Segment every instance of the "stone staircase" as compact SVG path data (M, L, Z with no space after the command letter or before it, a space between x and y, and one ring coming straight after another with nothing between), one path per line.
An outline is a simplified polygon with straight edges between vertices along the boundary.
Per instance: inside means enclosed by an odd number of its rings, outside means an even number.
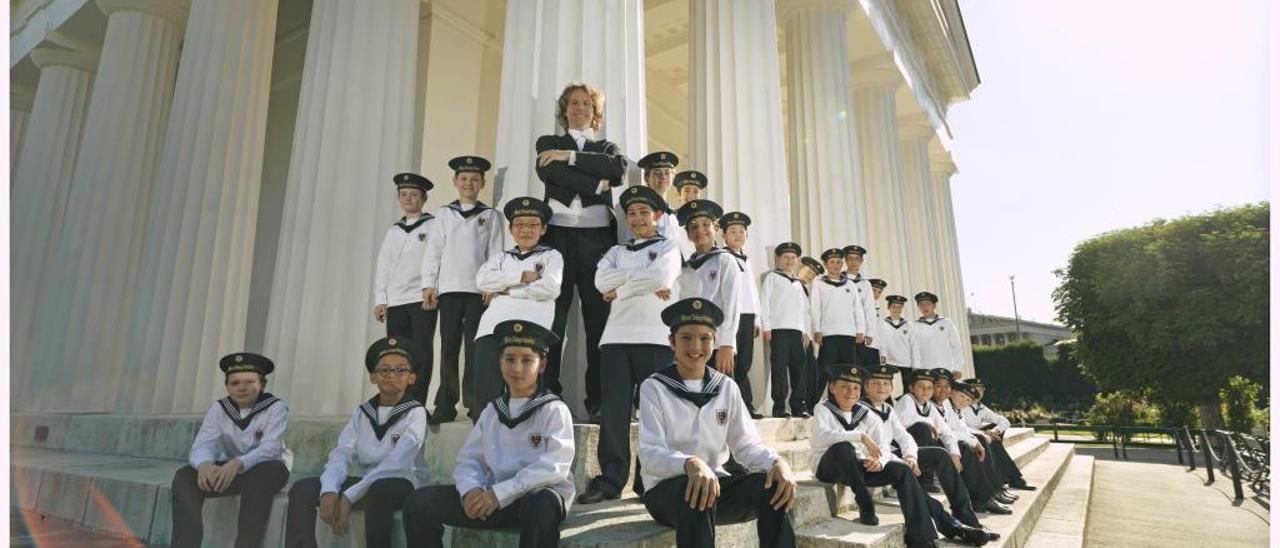
M70 522L85 528L137 539L149 544L167 544L170 534L170 483L174 471L181 465L200 420L199 416L43 415L11 415L11 505ZM903 545L902 519L894 500L878 492L877 503L881 524L872 528L858 523L851 495L846 492L839 501L828 500L834 491L813 479L809 467L809 420L772 418L756 421L762 438L790 462L801 483L792 513L802 547L894 547ZM985 525L1002 534L1001 540L987 546L1025 546L1073 458L1075 447L1035 436L1030 429L1012 429L1006 437L1006 446L1037 491L1022 492L1011 516L979 515ZM628 488L626 498L590 506L575 505L563 526L562 546L652 547L674 545L674 531L654 522ZM285 440L295 454L294 479L317 475L346 418L292 420ZM466 421L431 428L424 451L433 483L450 483L452 465L471 424ZM206 546L230 546L233 538L237 498L210 499L205 506ZM591 425L577 425L574 475L580 492L597 469L595 451L598 428ZM449 530L451 546L515 546L517 534L513 531ZM353 536L334 538L322 523L316 528L321 547L363 547L363 516L357 512L352 517ZM753 522L717 528L718 546L758 546ZM282 546L286 497L284 491L275 498L266 546Z

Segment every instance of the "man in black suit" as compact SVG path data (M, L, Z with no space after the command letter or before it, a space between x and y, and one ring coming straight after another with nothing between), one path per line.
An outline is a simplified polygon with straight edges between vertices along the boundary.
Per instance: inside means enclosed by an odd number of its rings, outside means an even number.
M552 330L563 341L575 285L579 297L586 337L587 366L585 406L596 423L600 403L599 344L610 308L594 285L596 265L608 249L617 243L615 222L612 212L611 188L622 184L628 161L614 143L596 138L595 133L603 123L604 95L594 87L580 82L566 86L558 101L557 119L565 134L540 136L535 144L538 154L536 171L546 190L546 200L553 212L543 243L552 247L563 255L566 264ZM563 392L559 378L563 343L552 346L544 376L547 388L557 394Z

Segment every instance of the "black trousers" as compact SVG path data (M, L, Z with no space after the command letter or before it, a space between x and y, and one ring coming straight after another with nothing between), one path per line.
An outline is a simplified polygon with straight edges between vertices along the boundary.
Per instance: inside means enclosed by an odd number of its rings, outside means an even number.
M415 548L443 548L444 525L477 529L496 529L519 528L520 532L519 548L550 548L558 545L560 537L560 524L565 516L562 500L556 491L545 488L534 489L505 507L496 510L483 521L467 517L461 502L461 498L453 484L420 488L409 497L404 506L403 523L407 546Z
M822 367L815 352L813 344L805 352L806 357L803 386L804 386L803 399L809 412L812 413L817 403L826 392L826 388L822 373Z
M449 417L453 414L461 392L461 399L468 409L474 406L472 375L475 367L475 339L480 319L486 308L481 295L476 293L452 292L439 295L439 306L441 342L441 358L440 383L435 399L435 412ZM459 350L464 352L464 368L459 385Z
M734 372L733 376L748 410L754 413L753 394L748 374L753 364L754 348L754 338L755 314L741 314L738 330L736 336L736 353L734 357Z
M961 476L956 470L946 450L940 447L919 447L918 452L918 462L922 472L927 469L934 473L948 501L952 515L962 523L974 527L981 527L975 512L970 495Z
M365 524L365 544L367 548L387 548L391 547L394 512L402 507L406 499L413 491L413 484L405 478L386 478L373 482L363 497L352 508L364 510ZM286 519L285 544L286 548L313 548L317 546L315 530L321 486L318 476L297 481L289 491L289 501ZM359 477L348 477L340 488L344 490L359 481Z
M561 394L560 373L564 338L575 286L579 297L586 342L587 368L585 378L586 395L585 406L589 412L596 412L600 404L599 379L599 342L609 315L610 307L596 287L594 281L598 262L609 248L616 244L616 230L613 226L594 228L570 228L550 225L542 242L563 254L564 270L560 293L556 300L556 311L552 330L561 340L550 348L545 376L546 387L556 394Z
M880 351L876 348L870 347L863 343L855 343L855 360L854 365L869 367L878 366L880 363Z
M688 480L688 476L678 476L664 480L644 493L642 500L648 512L657 522L676 529L677 546L681 548L713 548L715 544L715 525L741 523L755 518L759 543L763 547L790 548L796 545L792 519L786 510L775 510L768 504L774 490L764 490L765 473L719 477L720 496L712 507L705 510L694 509L683 499Z
M980 442L984 444L988 451L987 459L991 461L992 466L998 474L999 485L1008 484L1014 486L1026 485L1025 479L1003 444L1003 440L988 441L984 436L977 436Z
M959 473L972 501L985 502L995 494L994 490L981 463L971 449L963 443L958 443L963 470ZM934 438L932 430L927 423L918 422L906 428L919 447L942 447L940 440Z
M851 488L860 511L873 511L875 503L868 488L890 485L894 488L905 520L906 534L906 545L911 546L923 545L938 538L932 517L941 514L940 527L953 529L954 518L946 514L941 505L923 490L911 470L905 463L896 461L887 463L880 471L867 472L849 442L840 442L829 447L823 455L815 472L815 478L825 483L838 483Z
M601 373L601 396L600 416L601 420L597 455L603 481L598 487L610 496L620 495L629 478L631 459L630 435L631 414L635 401L636 387L653 373L672 363L674 351L668 346L645 344L607 344L601 347L602 368Z
M770 336L769 351L770 356L771 392L773 403L773 411L776 415L784 410L784 404L788 405L792 414L796 414L807 409L806 404L805 372L807 359L807 354L803 344L803 335L801 331L790 329L773 329Z
M187 464L175 473L172 483L172 528L171 547L176 548L200 548L203 538L202 510L205 499L239 495L240 500L235 548L257 547L262 545L270 515L274 495L281 490L288 481L289 472L283 461L266 461L253 467L234 478L228 488L223 493L214 493L201 490L197 483L198 471Z
M495 335L485 335L475 340L475 368L472 375L474 399L479 403L468 408L468 415L473 422L477 421L480 414L488 403L502 394L505 386L501 373L500 364L501 355L498 339Z
M409 395L416 400L425 404L434 366L434 339L438 314L437 310L422 310L422 302L387 307L386 332L388 337L407 337L420 345L426 353L425 362L416 373L415 383L408 390Z

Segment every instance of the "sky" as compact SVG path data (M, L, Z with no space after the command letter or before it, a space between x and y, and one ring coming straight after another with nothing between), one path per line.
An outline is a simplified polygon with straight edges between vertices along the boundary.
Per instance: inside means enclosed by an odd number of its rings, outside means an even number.
M1012 316L1014 309L1009 276L1015 276L1019 316L1036 321L1056 321L1051 292L1059 283L1051 271L1065 267L1076 244L1110 230L1139 226L1157 218L1170 218L1269 199L1268 146L1268 0L1187 1L1183 0L959 0L981 82L968 101L952 105L948 118L954 138L951 152L960 172L951 180L967 305L976 312Z

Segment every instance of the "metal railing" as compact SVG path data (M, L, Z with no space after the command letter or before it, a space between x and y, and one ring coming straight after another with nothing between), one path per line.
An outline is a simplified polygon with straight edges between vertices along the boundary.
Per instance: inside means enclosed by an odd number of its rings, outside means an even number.
M1235 501L1244 500L1243 484L1247 482L1251 490L1258 494L1269 498L1270 477L1269 440L1241 433L1211 429L1194 429L1183 427L1181 436L1189 449L1194 449L1196 439L1198 438L1207 478L1206 485L1212 485L1216 480L1216 472L1220 472L1231 479ZM1191 456L1189 470L1196 470L1194 451L1190 451Z

